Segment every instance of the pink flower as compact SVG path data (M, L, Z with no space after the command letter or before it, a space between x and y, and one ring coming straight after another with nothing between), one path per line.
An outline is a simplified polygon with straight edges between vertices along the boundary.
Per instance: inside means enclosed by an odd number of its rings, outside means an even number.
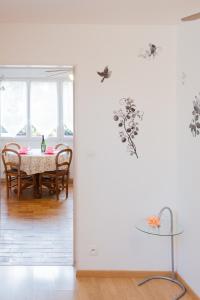
M152 216L148 217L147 221L150 226L153 227L160 227L160 218L156 216Z

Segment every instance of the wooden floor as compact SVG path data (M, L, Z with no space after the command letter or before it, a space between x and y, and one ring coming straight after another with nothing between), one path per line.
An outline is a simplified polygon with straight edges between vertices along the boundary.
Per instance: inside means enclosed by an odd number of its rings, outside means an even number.
M109 300L173 300L175 296L179 293L179 288L171 283L162 280L150 282L138 288L138 279L132 278L82 278L76 279L73 267L61 266L72 264L72 217L73 213L72 190L72 186L70 189L70 194L67 201L62 199L58 202L53 198L45 196L41 199L32 199L31 193L24 194L21 200L17 201L15 195L7 202L5 195L5 186L1 193L1 218L0 241L0 299L3 300ZM186 300L196 300L187 294L181 299Z
M31 190L24 192L20 200L18 201L14 192L9 200L6 199L5 192L5 184L1 184L1 189L0 235L0 265L44 265L71 266L73 263L73 211L72 186L70 186L69 196L67 200L64 199L66 195L61 195L60 200L57 202L54 196L49 196L47 192L41 199L33 199L32 191Z
M82 278L76 279L73 268L71 267L41 267L43 266L36 267L9 267L5 266L0 268L0 299L3 300L82 300L174 300L175 295L179 294L179 288L173 285L172 283L163 281L153 281L141 287L137 287L138 279L130 278ZM181 299L184 300L196 300L188 294Z

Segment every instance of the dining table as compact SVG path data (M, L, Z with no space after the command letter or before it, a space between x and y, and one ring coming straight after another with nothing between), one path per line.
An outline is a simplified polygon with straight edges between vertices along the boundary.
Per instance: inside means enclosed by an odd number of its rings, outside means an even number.
M25 153L21 153L19 152L21 159L21 164L20 169L28 175L33 175L35 176L34 193L34 197L37 198L41 198L41 195L39 181L39 177L40 173L51 171L55 171L56 169L56 156L59 151L55 150L50 153L46 152L41 152L41 149L30 149ZM17 162L17 156L10 153L9 154L9 160L13 162ZM60 163L65 162L66 158L64 154L59 156L59 161Z

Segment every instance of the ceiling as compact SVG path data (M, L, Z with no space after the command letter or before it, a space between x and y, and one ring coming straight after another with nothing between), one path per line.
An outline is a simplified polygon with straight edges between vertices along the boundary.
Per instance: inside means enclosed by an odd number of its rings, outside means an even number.
M73 24L122 24L127 25L131 24L136 25L172 25L180 22L180 18L200 11L200 0L0 0L0 23L40 23Z

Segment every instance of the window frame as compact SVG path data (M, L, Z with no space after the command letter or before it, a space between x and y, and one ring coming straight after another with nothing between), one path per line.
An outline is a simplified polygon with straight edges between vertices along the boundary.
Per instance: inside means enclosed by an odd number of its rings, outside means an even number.
M11 137L7 136L7 137L0 136L0 139L5 141L6 140L11 140L9 141L16 140L20 142L29 142L27 141L37 142L41 140L41 136L32 136L31 131L31 99L30 95L31 89L31 82L56 82L57 88L57 118L58 122L57 123L57 136L55 137L46 137L46 141L47 140L51 142L65 142L69 141L69 142L73 140L74 133L74 131L72 136L65 136L64 133L63 107L63 83L68 80L65 78L36 78L38 77L29 78L19 77L21 78L15 77L10 77L5 79L5 81L12 81L25 82L27 87L27 110L26 114L27 126L27 132L26 136L19 136ZM74 101L74 82L73 84L73 103Z
M74 101L74 91L75 93L74 86L74 81L72 81L72 91L73 107L72 113L73 115L72 119L73 123L73 135L70 135L68 136L64 134L65 130L64 129L64 102L63 103L64 95L64 82L68 81L67 80L63 80L60 86L60 91L62 95L61 96L62 102L61 106L62 110L62 125L63 123L62 130L63 130L62 135L64 137L64 141L67 137L67 139L71 137L71 139L73 139L74 133L74 126L75 128L74 119L74 110L75 106Z

